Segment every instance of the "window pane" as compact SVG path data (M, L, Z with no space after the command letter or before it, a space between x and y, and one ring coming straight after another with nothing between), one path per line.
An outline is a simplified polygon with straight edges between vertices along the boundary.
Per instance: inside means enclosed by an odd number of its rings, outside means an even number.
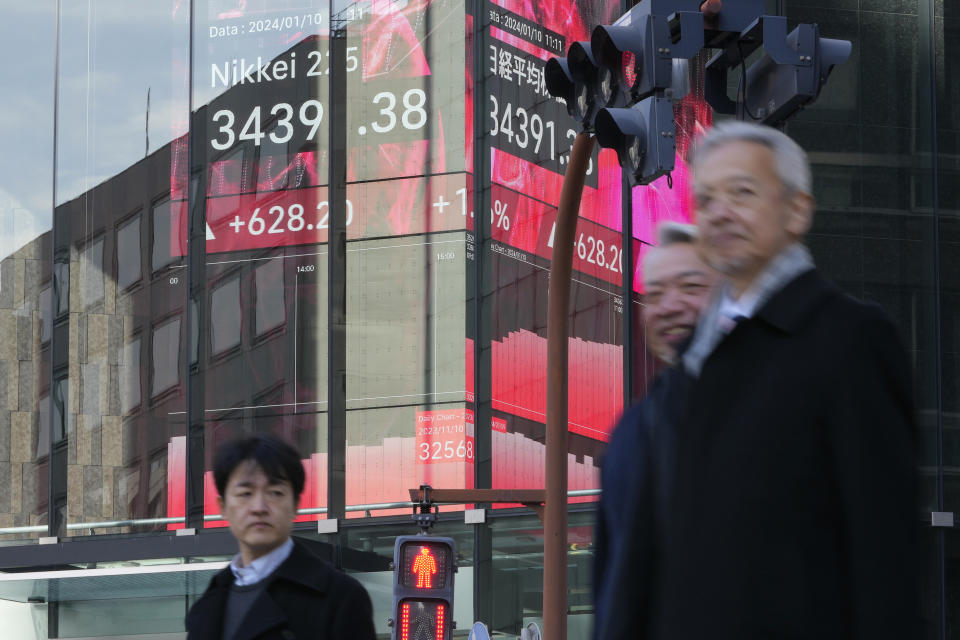
M240 278L233 278L214 289L211 296L211 337L213 354L216 355L240 344L241 334Z
M125 415L140 405L141 399L141 360L140 356L141 344L141 339L137 337L128 343L124 348L122 364L120 368L121 383L120 392L120 401L121 413Z
M257 267L255 271L256 297L256 332L259 336L285 323L286 319L283 280L282 259L274 258Z
M117 230L117 289L122 290L141 280L141 255L140 251L141 245L140 216L138 215Z
M180 380L179 375L180 332L181 319L177 317L156 326L153 333L152 352L152 378L151 395L155 396L177 384Z

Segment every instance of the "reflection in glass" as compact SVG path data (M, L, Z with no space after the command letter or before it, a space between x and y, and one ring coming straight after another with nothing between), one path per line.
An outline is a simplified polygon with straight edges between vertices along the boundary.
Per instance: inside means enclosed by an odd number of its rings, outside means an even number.
M141 399L140 368L140 359L141 339L137 337L124 346L122 363L120 367L120 393L121 413L125 415L140 405Z
M50 340L52 326L50 317L52 300L52 290L51 286L47 286L40 291L38 296L39 304L39 313L41 321L41 342L45 343Z
M180 332L181 318L177 316L155 327L153 332L152 353L152 374L151 395L156 396L179 383L179 366Z
M53 409L54 429L54 434L55 442L58 442L67 436L69 426L66 403L68 384L68 380L62 373L54 381Z
M137 215L128 222L119 228L117 234L117 288L122 291L141 279L140 228L140 215Z
M81 304L86 308L103 302L104 294L104 277L103 268L104 240L101 238L91 243L81 254L80 271L82 296Z
M49 454L50 447L49 400L49 395L42 395L39 399L39 427L37 431L36 446L35 452L38 458Z
M240 344L241 332L240 282L238 277L230 279L213 290L211 297L211 346L213 354L216 355Z
M53 281L56 303L56 310L55 312L57 316L69 310L69 282L70 264L57 260L54 264L54 277Z
M154 206L152 214L153 220L153 230L151 258L152 271L155 272L175 262L177 258L171 252L173 232L171 201L167 199Z
M259 336L285 323L285 291L283 284L283 258L274 258L257 267L255 271L256 301L256 334Z

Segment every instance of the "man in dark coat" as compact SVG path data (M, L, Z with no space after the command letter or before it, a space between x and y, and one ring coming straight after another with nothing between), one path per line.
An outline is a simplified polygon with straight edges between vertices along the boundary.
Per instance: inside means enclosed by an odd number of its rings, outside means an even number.
M306 476L299 456L293 448L273 436L257 435L226 444L218 450L214 464L214 479L219 494L218 503L241 550L228 567L215 576L204 594L188 612L186 624L189 640L373 640L375 636L370 598L364 588L353 578L331 567L289 536Z
M801 240L811 225L813 206L806 153L781 131L735 121L716 127L700 141L692 163L701 252L707 263L727 276L703 314L678 370L691 382L685 409L671 416L676 426L676 464L653 636L662 640L785 638L900 640L917 637L919 615L916 488L914 450L915 426L907 359L893 325L877 307L850 299L817 273Z
M658 377L642 402L625 413L614 430L602 462L602 489L594 535L594 637L603 640L632 640L638 636L638 628L650 620L658 554L663 545L664 515L672 471L673 435L665 407L672 403L683 402L683 379L668 371ZM689 339L716 280L716 272L704 264L696 250L696 227L667 222L658 228L658 246L649 250L643 261L644 301L641 311L645 332L647 350L664 364L676 362L678 347Z

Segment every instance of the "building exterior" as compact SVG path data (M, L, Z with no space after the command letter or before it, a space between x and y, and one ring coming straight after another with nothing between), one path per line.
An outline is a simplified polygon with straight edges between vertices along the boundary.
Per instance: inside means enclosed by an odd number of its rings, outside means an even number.
M543 484L547 285L559 187L576 124L544 88L543 63L627 9L620 1L408 0L210 0L126 3L94 0L85 4L6 5L3 138L9 141L0 180L0 617L17 638L80 637L182 638L184 612L235 549L219 518L209 469L216 445L243 432L272 431L294 442L302 453L309 479L295 533L365 583L374 601L377 630L389 634L391 561L394 536L412 533L408 490L417 486L537 488ZM767 8L796 22L819 23L821 35L853 41L853 58L835 70L817 103L792 120L786 129L811 153L818 210L809 245L821 269L851 294L880 303L895 320L910 352L920 415L925 638L960 637L960 552L951 514L960 510L960 136L960 10L944 0L881 2L780 0ZM613 152L594 152L579 222L570 326L570 638L587 638L590 627L591 526L599 460L618 413L641 394L655 370L642 341L640 260L658 221L692 217L685 157L690 141L715 118L702 96L703 55L692 63L692 91L675 105L679 160L671 181L625 189ZM543 528L532 512L516 505L487 505L485 523L465 525L461 506L445 507L436 530L457 539L459 562L455 619L461 630L482 619L494 633L512 637L541 614Z

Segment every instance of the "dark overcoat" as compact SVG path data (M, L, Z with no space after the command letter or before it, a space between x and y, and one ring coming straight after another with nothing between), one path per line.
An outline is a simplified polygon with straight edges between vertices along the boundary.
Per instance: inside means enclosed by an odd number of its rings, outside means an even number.
M808 271L777 292L753 317L738 323L707 358L690 394L685 413L677 417L676 468L656 616L656 637L663 640L789 639L902 640L916 637L919 615L917 534L919 522L914 459L915 426L908 362L893 325L879 309L845 296L815 271Z
M366 591L356 579L334 569L295 540L290 556L267 578L270 583L245 616L235 640L374 640L375 632L372 617L372 604ZM223 617L234 576L227 567L212 578L206 591L190 610L185 620L189 640L221 640Z
M633 640L644 637L655 605L655 588L660 557L665 543L665 516L674 468L674 425L670 423L671 406L684 405L689 380L675 369L666 369L656 378L645 398L626 412L616 426L601 463L601 492L594 535L593 593L594 597L594 639L599 640Z

